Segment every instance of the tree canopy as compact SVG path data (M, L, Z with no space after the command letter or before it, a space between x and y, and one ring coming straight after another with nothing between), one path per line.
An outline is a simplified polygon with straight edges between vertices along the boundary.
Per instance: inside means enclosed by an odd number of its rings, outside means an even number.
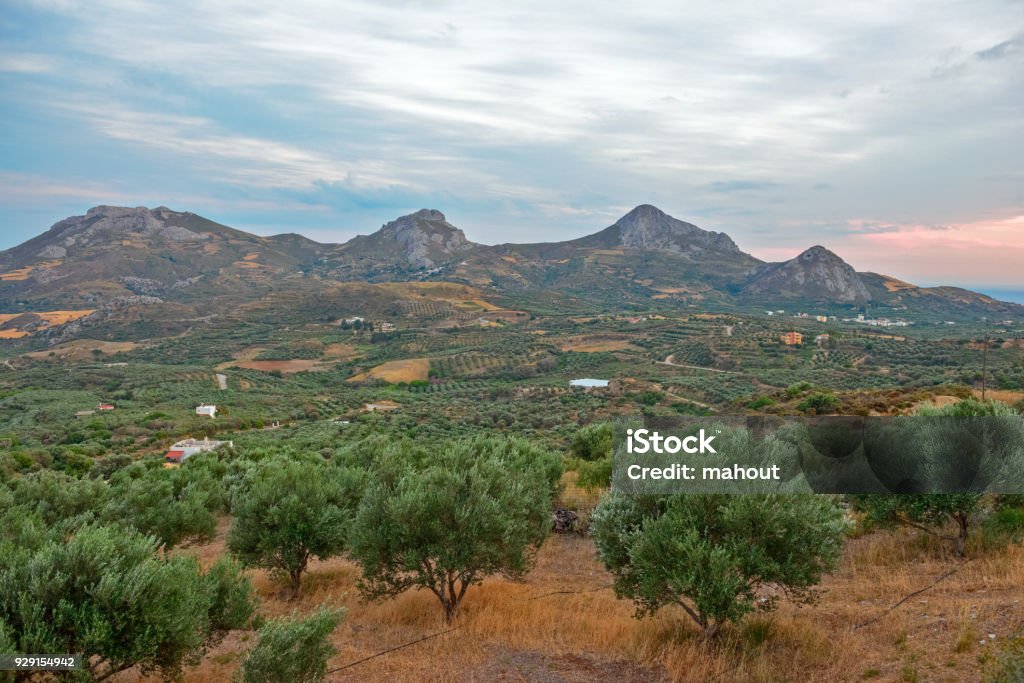
M449 443L425 462L409 449L396 451L394 458L381 460L359 509L351 533L351 555L364 569L360 587L365 598L392 597L415 587L430 590L441 602L447 622L454 617L469 586L490 575L521 576L531 567L537 550L550 528L550 504L562 468L558 457L519 438L501 439L486 438Z
M838 562L844 526L841 512L829 498L806 495L749 495L739 496L695 494L656 498L639 498L611 495L602 502L592 516L592 529L602 562L614 574L616 595L634 600L638 616L652 614L668 604L678 605L712 638L724 622L737 621L755 609L771 609L776 599L758 594L765 585L775 587L796 603L811 602L815 595L813 588Z

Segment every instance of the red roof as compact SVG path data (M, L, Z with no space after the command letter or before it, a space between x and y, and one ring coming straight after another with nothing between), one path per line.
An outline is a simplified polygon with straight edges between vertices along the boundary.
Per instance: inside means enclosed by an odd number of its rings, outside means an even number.
M171 450L165 455L165 459L179 459L184 456L184 450Z

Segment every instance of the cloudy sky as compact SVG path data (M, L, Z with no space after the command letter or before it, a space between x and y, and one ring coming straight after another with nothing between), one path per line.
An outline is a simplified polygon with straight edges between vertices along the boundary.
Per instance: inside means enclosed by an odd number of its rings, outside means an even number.
M474 240L485 242L562 240L602 229L635 204L650 203L708 229L726 231L745 249L764 259L787 259L815 242L830 247L858 268L886 272L914 282L1024 289L1024 3L1019 0L821 2L817 0L613 3L594 0L510 0L506 2L292 0L288 1L5 0L0 11L0 248L11 246L94 204L171 206L262 234L296 231L321 241L341 241L420 207L439 208Z

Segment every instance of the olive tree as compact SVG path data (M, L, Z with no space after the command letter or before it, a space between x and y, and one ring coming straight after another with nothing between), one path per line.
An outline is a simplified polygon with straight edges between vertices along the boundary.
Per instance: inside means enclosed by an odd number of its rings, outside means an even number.
M228 549L245 567L260 567L288 577L293 599L299 596L302 575L312 558L325 559L339 554L345 549L347 531L358 499L362 480L357 471L312 461L269 458L261 461L248 471L232 495L233 520L227 538Z
M698 624L707 638L714 638L723 623L737 621L754 609L774 609L776 596L760 594L760 589L773 586L796 603L810 603L815 597L814 585L837 564L845 528L841 512L829 498L804 495L718 495L698 494L667 497L627 497L613 494L602 501L590 521L601 560L613 575L617 597L633 599L638 617L653 614L666 605L678 605Z
M868 523L882 526L901 525L917 529L937 538L951 543L957 556L964 556L969 533L971 516L979 509L982 499L980 494L961 494L865 495L852 497L856 509L864 514ZM956 532L951 534L944 531L949 522L955 523Z
M157 673L166 678L176 677L184 664L193 662L228 630L247 626L254 612L251 586L231 563L219 563L204 574L195 559L158 553L158 541L120 526L87 524L70 534L46 529L39 516L12 520L10 513L3 518L3 533L0 537L0 620L9 651L24 653L65 652L81 653L88 664L87 677L99 681L137 665L143 675Z
M469 587L494 574L518 578L532 567L536 551L549 531L551 502L561 470L558 457L521 439L488 439L457 441L444 446L427 462L406 450L397 450L395 458L379 460L374 472L374 480L359 507L351 533L349 554L364 570L359 589L366 598L393 597L411 589L428 589L439 599L447 622L454 618Z
M969 399L941 407L924 406L913 416L899 418L897 435L913 445L908 463L894 457L878 465L883 471L887 468L896 472L890 479L917 477L941 486L950 493L905 493L897 495L870 495L850 496L855 508L864 513L867 523L883 526L901 525L917 529L952 544L957 556L964 555L973 519L985 509L983 494L976 491L980 486L1004 478L1011 467L1019 467L1024 436L1024 425L1016 412L1001 402ZM902 452L891 447L884 454ZM1019 481L1019 472L1011 480ZM947 532L952 523L955 532ZM1000 473L1000 466L1008 468Z
M322 609L302 619L295 617L270 620L260 628L258 641L243 663L238 677L242 683L317 683L323 680L327 669L327 660L336 652L327 639L343 618L343 610Z
M102 519L130 525L142 533L153 535L168 549L187 539L206 540L211 539L217 529L214 513L224 507L222 486L206 470L186 464L182 468L169 469L150 467L138 463L117 471L110 479L108 501L101 513Z

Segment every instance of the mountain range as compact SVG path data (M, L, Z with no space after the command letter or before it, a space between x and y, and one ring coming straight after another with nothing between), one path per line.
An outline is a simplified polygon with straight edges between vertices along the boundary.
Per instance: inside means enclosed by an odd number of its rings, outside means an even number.
M64 219L33 239L0 253L0 313L63 309L92 309L159 303L186 305L196 315L215 313L224 306L257 301L278 290L312 291L342 283L378 283L416 281L444 281L466 285L496 296L560 296L606 308L685 307L713 310L792 307L885 311L894 315L911 312L954 318L993 316L1024 318L1024 307L955 287L919 287L885 275L857 271L824 246L813 246L787 262L766 263L742 251L727 234L707 230L675 218L650 205L640 205L607 228L577 239L550 243L485 245L472 242L438 210L426 209L393 220L376 231L341 244L321 244L296 234L261 237L225 226L192 213L160 208L96 206L83 215Z

